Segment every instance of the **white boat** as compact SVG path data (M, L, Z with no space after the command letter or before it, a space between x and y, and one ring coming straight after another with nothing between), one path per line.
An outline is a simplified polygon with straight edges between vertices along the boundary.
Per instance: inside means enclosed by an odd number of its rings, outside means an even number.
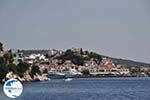
M65 77L65 74L60 72L57 72L56 69L52 68L54 69L52 69L49 71L48 72L48 77L52 79L61 79Z
M68 79L63 79L66 81L72 81L72 78L66 78Z
M83 74L74 69L71 69L67 71L63 71L63 73L64 73L66 78L74 78L79 76Z

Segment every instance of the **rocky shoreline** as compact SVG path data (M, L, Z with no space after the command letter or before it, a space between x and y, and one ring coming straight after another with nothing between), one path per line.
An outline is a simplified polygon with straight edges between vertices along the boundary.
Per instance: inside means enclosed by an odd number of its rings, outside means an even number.
M24 77L21 78L21 77L16 74L12 73L14 72L10 72L6 74L6 77L2 80L2 84L3 83L8 80L12 78L18 79L19 81L24 82L28 82L41 81L46 81L50 80L47 76L46 74L39 75L39 74L34 75L33 78L30 76L28 72L24 73Z

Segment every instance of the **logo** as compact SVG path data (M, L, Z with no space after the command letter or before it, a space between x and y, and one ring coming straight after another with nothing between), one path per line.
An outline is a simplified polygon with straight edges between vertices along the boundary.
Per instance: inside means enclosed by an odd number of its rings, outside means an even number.
M5 95L11 98L15 98L21 95L22 91L23 91L23 87L21 82L16 79L9 79L11 80L7 80L4 85L3 88L3 92L4 90Z

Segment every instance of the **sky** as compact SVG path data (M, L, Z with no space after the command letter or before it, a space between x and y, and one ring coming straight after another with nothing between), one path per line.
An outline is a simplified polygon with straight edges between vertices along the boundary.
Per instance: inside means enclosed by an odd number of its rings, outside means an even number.
M150 63L150 4L150 0L0 0L0 40L4 45L5 49L56 49L65 50L72 47L81 48L94 51L104 55L114 57L127 59L144 62Z

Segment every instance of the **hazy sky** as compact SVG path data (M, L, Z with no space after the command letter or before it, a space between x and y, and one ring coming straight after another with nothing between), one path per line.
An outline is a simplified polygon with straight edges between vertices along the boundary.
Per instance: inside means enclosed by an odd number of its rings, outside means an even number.
M64 50L68 48L75 47L81 47L88 50L93 50L101 54L102 54L114 57L123 58L140 61L146 62L150 63L150 4L149 0L0 0L0 41L3 42L5 48L34 49L62 49Z

